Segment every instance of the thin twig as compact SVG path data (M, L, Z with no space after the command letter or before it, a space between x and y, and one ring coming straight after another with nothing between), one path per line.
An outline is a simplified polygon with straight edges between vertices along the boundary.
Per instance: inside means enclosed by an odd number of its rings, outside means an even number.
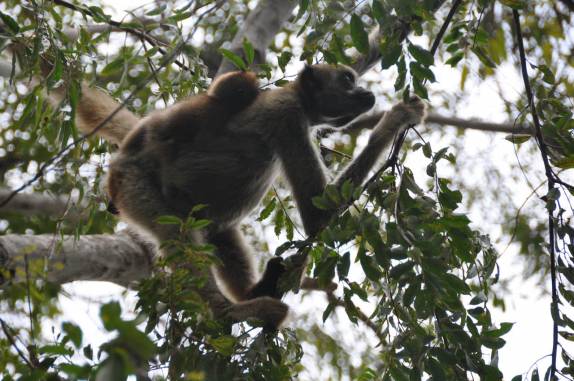
M33 312L31 300L31 292L29 266L28 256L26 255L24 256L25 272L26 283L27 293L27 304L29 312L30 335L32 342L35 338Z
M548 154L548 150L543 137L540 123L527 71L525 52L522 35L519 14L517 10L513 10L513 16L520 58L520 63L522 76L535 129L535 135L540 151L546 174L548 185L548 192L553 191L556 181L556 179L549 161ZM551 314L553 322L553 336L550 375L550 380L555 380L558 342L558 324L557 320L558 314L558 306L559 300L557 288L556 258L555 247L555 233L552 210L548 210L549 249L550 253L551 294L552 299L551 308Z
M368 328L372 330L382 344L386 344L387 342L386 338L381 331L377 326L365 313L355 306L355 310L357 319L364 323ZM346 306L344 302L336 297L332 292L328 292L327 295L328 301L336 306L345 308Z
M117 28L134 35L141 39L145 40L153 46L156 47L158 52L165 56L169 53L161 46L167 46L165 42L160 41L147 33L131 27L127 27L121 22L110 19L105 22L111 26ZM64 0L52 0L54 4L56 4L81 13L89 16L93 18L97 16L89 9L77 6ZM179 60L174 60L173 63L185 70L193 74L193 71L189 67Z
M10 328L5 321L1 318L0 319L0 323L3 332L13 348L15 349L18 355L30 368L34 368L33 364L31 362L21 350L16 343L12 334L10 331Z

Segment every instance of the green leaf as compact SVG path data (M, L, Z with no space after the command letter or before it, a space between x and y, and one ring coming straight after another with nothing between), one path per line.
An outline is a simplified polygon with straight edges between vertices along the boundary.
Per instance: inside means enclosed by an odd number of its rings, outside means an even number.
M390 278L399 279L400 277L413 269L415 265L415 263L411 261L406 261L395 266L390 270L389 275Z
M325 194L329 200L333 202L334 205L340 205L342 200L337 187L333 184L328 184L325 188Z
M333 302L334 303L329 303L326 308L322 315L322 319L323 323L327 320L328 316L334 311L337 305L337 304Z
M67 336L72 342L75 346L77 348L81 347L82 339L82 333L83 335L81 328L74 324L69 322L63 322L62 327L63 331L65 332Z
M146 13L147 16L153 16L160 15L167 7L166 3L161 5L147 12Z
M185 225L186 228L198 230L206 227L211 224L211 221L206 219L201 219L197 220L193 218L189 218Z
M304 15L307 10L309 6L309 0L300 0L299 5L299 9L296 17L294 21L296 21Z
M377 282L381 279L382 275L381 271L377 267L373 258L366 255L362 255L359 259L363 270L368 279L374 282Z
M15 34L19 32L20 28L17 22L10 16L2 12L0 12L0 18L8 28L12 34Z
M105 330L111 331L118 328L118 327L122 322L120 315L121 315L121 308L118 302L110 302L103 305L100 309L100 317L104 326Z
M312 198L312 202L314 206L318 208L318 209L327 210L333 209L333 205L326 197L322 196L316 196Z
M350 267L350 253L346 252L340 259L337 264L337 273L339 278L342 279L346 278L348 274Z
M461 52L458 52L454 54L444 63L451 66L452 67L456 67L457 63L461 61L464 56L465 55Z
M520 10L525 8L527 4L527 0L499 0L500 2L501 3L505 5L514 9Z
M360 53L367 54L369 51L369 45L368 34L365 30L364 24L359 16L354 13L351 18L350 29L351 27L351 37L354 45Z
M51 71L47 80L48 81L48 85L50 88L54 86L57 82L61 80L63 72L63 59L64 59L62 54L56 54L52 70Z
M174 14L176 15L170 16L168 17L168 21L174 23L176 23L180 21L185 20L191 17L195 13L191 12L181 12L179 13Z
M285 51L281 53L281 54L278 58L278 64L283 73L284 71L285 73L285 68L286 66L290 61L293 55L292 54L290 51Z
M247 70L247 66L241 57L237 55L231 51L220 47L219 52L235 66L239 69L243 71Z
M43 346L38 349L38 353L45 354L55 355L70 356L74 354L74 351L71 349L62 344L57 344L59 345L47 345Z
M103 76L111 76L118 72L123 70L125 66L125 61L123 57L119 57L109 63L102 69L101 74Z
M413 77L412 81L413 89L416 95L418 95L420 98L428 100L428 93L425 87L422 82L415 77Z
M394 84L394 88L396 92L400 90L404 87L406 80L406 76L407 72L405 60L403 55L396 64L398 72L398 75Z
M351 60L345 53L345 47L343 42L341 38L338 34L333 35L332 44L332 50L334 50L336 58L337 58L338 62L342 62L342 63L347 65L351 65Z
M436 82L436 79L433 72L427 67L422 65L417 62L410 62L409 66L411 74L416 78L421 81L425 80L426 79L430 81L431 82Z
M408 46L408 50L411 55L416 61L425 66L429 66L434 64L434 58L432 54L427 50L417 45L411 43Z
M543 81L549 84L554 84L556 80L554 75L552 71L545 65L541 65L537 67L543 74Z
M184 223L183 222L180 218L176 216L166 215L167 216L162 216L158 217L156 221L158 224L165 225L181 225Z
M475 53L475 54L484 65L491 68L495 68L496 64L492 58L488 56L488 54L483 48L476 46L475 46L471 48L472 52Z
M234 347L237 340L234 336L221 336L213 339L209 339L208 342L211 346L213 346L215 350L225 356L231 356L234 352Z
M276 198L273 198L265 207L261 212L258 218L256 219L259 221L263 221L268 218L273 210L275 209L276 205Z
M379 22L380 23L385 17L385 12L379 0L374 0L371 7L372 11L373 18Z
M90 344L83 348L83 354L87 359L92 360L93 356L93 350Z
M383 71L388 68L397 62L401 56L402 52L402 46L392 41L391 42L387 41L388 42L383 43L381 47L381 67Z
M528 134L510 134L505 136L505 140L509 141L515 144L521 144L529 140L532 136Z
M247 62L248 66L252 65L254 61L255 53L253 46L248 39L244 38L243 43L243 49Z

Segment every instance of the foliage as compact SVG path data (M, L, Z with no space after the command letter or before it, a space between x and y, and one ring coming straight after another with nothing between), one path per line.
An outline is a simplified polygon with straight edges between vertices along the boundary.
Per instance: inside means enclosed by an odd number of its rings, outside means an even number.
M545 209L517 208L505 201L497 184L469 185L461 174L474 172L476 165L456 141L449 147L419 136L408 141L397 163L373 177L366 187L347 183L340 188L330 187L313 201L318 208L337 210L337 215L315 239L298 235L296 209L288 191L280 187L266 196L255 223L270 226L283 241L274 254L287 256L296 252L310 256L309 272L325 285L335 279L340 288L321 305L323 326L303 317L275 333L264 332L255 321L229 326L228 322L215 321L196 291L203 280L190 275L192 266L206 269L214 262L209 246L193 247L178 242L178 255L160 260L156 274L139 285L136 315L123 312L117 302L101 303L99 321L110 339L96 348L86 341L83 328L61 316L57 298L62 289L42 279L28 279L29 268L23 269L25 282L9 282L13 274L1 272L0 371L4 380L122 380L130 376L198 380L263 380L316 379L318 373L303 356L307 351L330 360L321 375L330 379L383 380L497 380L502 379L497 356L513 323L494 321L491 309L503 305L508 294L496 284L500 281L499 255L489 235L470 222L472 208L480 208L514 245L526 259L526 270L543 278L550 272L546 216L556 229L556 283L561 298L553 303L553 321L560 327L561 343L574 338L574 319L564 307L574 305L572 261L574 241L570 200L573 190L566 182L558 182L543 197ZM567 1L539 1L536 7L525 1L461 1L435 56L428 42L435 39L452 4L433 0L316 1L300 0L294 14L270 48L263 64L250 41L244 40L240 50L231 50L227 44L246 20L252 1L150 2L119 23L105 6L77 2L8 0L0 5L0 49L17 42L21 70L3 83L0 101L0 120L8 122L1 128L0 173L8 186L17 187L32 177L54 154L80 136L73 124L83 80L92 82L125 99L136 88L143 86L126 106L141 115L205 89L223 58L241 69L257 66L260 77L281 85L300 61L354 64L357 54L369 55L377 48L382 54L377 67L394 76L390 98L396 101L413 93L447 109L467 96L465 84L473 79L485 81L507 73L515 55L511 11L516 8L521 15L533 91L552 170L559 180L574 164L574 123L569 99L574 95L572 47L566 32L573 25ZM104 211L105 196L99 188L113 147L92 138L67 150L34 184L34 190L74 196L89 217L78 226L62 218L2 214L0 229L12 233L51 233L79 235L114 231L116 221ZM538 146L531 136L510 135L507 143L523 154L522 169L542 180ZM342 317L342 310L369 349L350 354L342 333L327 330L327 324ZM339 169L362 137L332 138L334 149L324 157L330 168ZM460 75L460 94L448 95L433 93L440 66ZM507 114L524 125L531 120L526 93L507 105ZM63 83L69 91L61 105L48 105L44 92ZM574 363L565 348L560 347L560 378L574 377ZM198 229L210 222L165 216L162 222L181 225L183 231ZM55 63L45 81L27 81L40 73L44 57ZM369 44L369 29L380 27L380 38L375 46ZM165 65L165 57L177 47L183 47L172 64ZM94 23L114 26L93 34L87 26ZM524 374L524 379L539 380L537 366ZM72 24L79 28L74 38L65 28ZM550 367L543 372L545 381L554 375ZM46 321L60 322L48 333ZM504 178L499 169L486 167L495 175ZM519 165L507 165L515 173Z

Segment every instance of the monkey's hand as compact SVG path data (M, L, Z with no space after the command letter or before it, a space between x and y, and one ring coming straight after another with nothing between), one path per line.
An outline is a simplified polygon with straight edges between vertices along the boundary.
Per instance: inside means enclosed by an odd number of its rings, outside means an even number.
M410 98L408 102L401 102L392 107L392 108L384 117L398 126L413 125L419 124L426 118L426 105L419 97L415 96Z
M391 142L396 133L405 129L409 126L421 123L424 119L426 115L426 107L422 100L416 96L411 98L408 102L401 102L392 107L392 109L385 113L381 120L376 125L371 136L370 142L376 152L379 152Z

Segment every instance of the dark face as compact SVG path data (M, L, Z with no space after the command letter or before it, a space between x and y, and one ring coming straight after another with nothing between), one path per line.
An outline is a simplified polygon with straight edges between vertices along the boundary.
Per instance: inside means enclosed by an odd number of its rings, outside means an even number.
M312 109L313 123L328 123L334 125L342 125L350 121L356 117L372 108L375 102L375 96L369 91L356 85L356 73L351 69L344 66L315 65L313 66L307 66L300 74L298 79L307 99L309 100Z

